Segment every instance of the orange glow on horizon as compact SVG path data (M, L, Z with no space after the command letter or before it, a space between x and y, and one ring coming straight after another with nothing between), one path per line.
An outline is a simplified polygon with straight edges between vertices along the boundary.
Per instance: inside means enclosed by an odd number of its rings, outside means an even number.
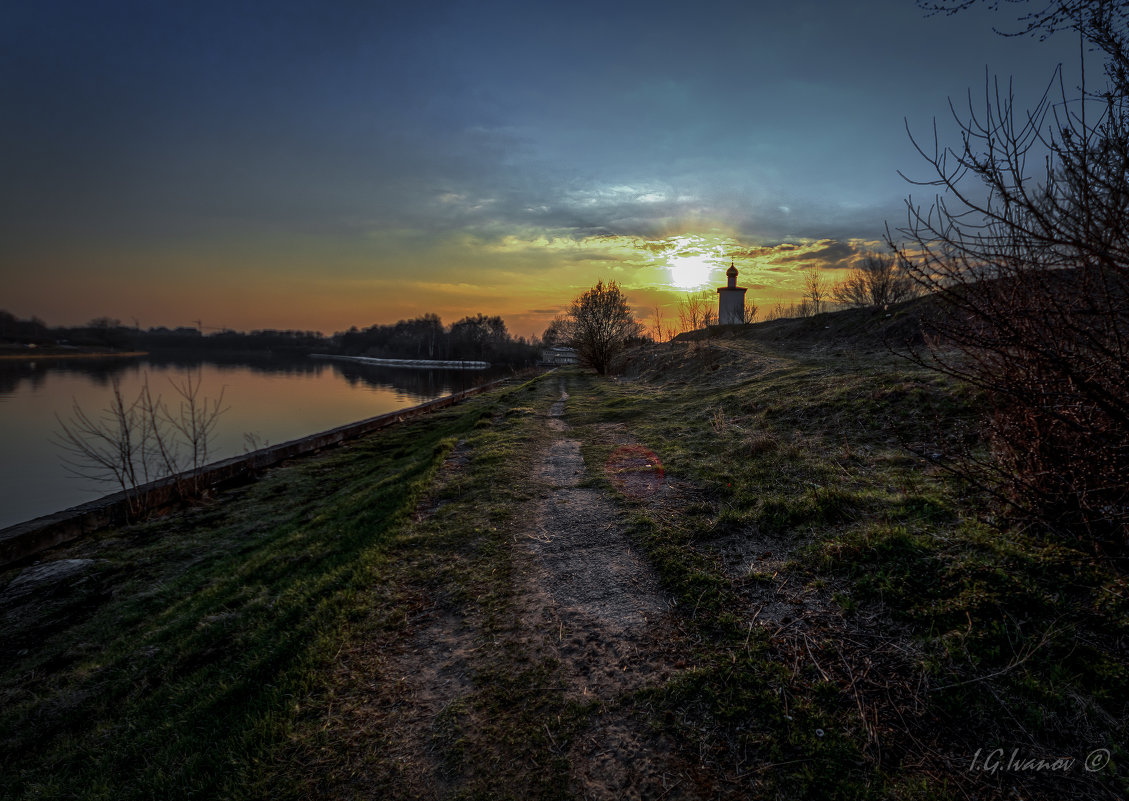
M435 313L447 324L477 313L503 316L512 335L539 336L551 320L597 280L618 281L640 320L649 319L658 305L671 317L686 294L725 285L724 271L732 259L739 270L738 285L749 288L748 300L766 309L778 302L789 303L801 297L804 267L819 266L832 245L848 252L875 248L876 242L813 240L754 246L727 232L675 233L656 239L610 235L581 240L532 232L487 241L463 234L404 252L383 247L361 259L360 254L316 263L309 251L268 257L280 244L244 263L218 258L214 249L185 250L161 261L154 253L103 253L85 258L82 270L70 258L42 259L42 267L9 288L4 308L19 317L39 316L50 325L79 325L100 315L118 318L126 325L175 327L203 320L205 328L318 330L326 334ZM160 272L151 268L154 263L167 264Z

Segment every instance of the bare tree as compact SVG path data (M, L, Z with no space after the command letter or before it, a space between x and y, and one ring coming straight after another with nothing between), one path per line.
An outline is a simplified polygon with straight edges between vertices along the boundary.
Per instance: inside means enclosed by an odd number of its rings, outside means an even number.
M1034 36L1042 40L1060 31L1071 31L1079 34L1081 40L1105 58L1104 69L1111 88L1122 97L1129 82L1129 33L1126 23L1129 18L1129 4L1124 0L1043 0L1042 7L1027 11L1017 18L1018 27L1010 31L996 30L1005 36ZM954 15L977 5L987 5L993 10L999 10L999 0L918 0L918 5L929 14Z
M160 405L159 410L187 448L186 468L194 471L207 463L210 441L219 418L224 410L222 405L224 392L222 388L218 397L212 400L201 395L201 376L198 372L195 377L189 370L181 383L171 382L179 398L176 414L171 414L166 406ZM194 497L198 494L200 488L194 476L189 479L188 494ZM182 471L172 469L172 464L166 462L172 475ZM149 393L146 385L145 394Z
M741 322L747 324L755 322L758 312L758 307L756 304L746 300L743 305Z
M679 301L678 312L682 333L698 330L703 326L704 311L701 295L688 293Z
M867 281L868 274L857 268L840 282L835 284L832 289L832 296L837 303L849 307L867 307L872 305L870 298L871 294L868 290Z
M613 366L613 362L626 345L629 339L640 335L642 327L634 318L623 293L615 281L605 284L600 280L596 286L574 300L569 311L572 341L583 363L594 368L599 374L604 375Z
M126 403L122 394L119 381L115 378L112 383L113 392L110 404L99 416L92 417L74 402L69 420L65 421L56 416L60 427L56 442L65 452L63 462L68 472L80 478L115 483L124 491L130 491L140 483L143 472L140 445L141 425L137 403Z
M806 316L809 316L808 308L806 300L798 304L794 303L786 304L782 301L778 300L775 305L766 311L764 320L768 321Z
M823 311L824 303L829 294L828 282L822 273L811 267L805 271L804 295L801 304L802 316L812 316Z
M659 343L663 342L664 328L664 314L661 307L655 305L653 312L654 326L652 332L654 340Z
M837 302L846 306L880 308L903 301L920 294L919 286L910 273L902 269L895 258L871 253L840 282L832 287L832 296Z
M572 338L571 329L571 320L565 315L559 315L553 319L545 330L542 336L542 342L545 347L561 346L570 344Z
M1068 27L1105 54L1107 84L1100 93L1068 94L1059 72L1034 110L1016 111L1011 90L989 83L982 111L953 112L962 132L956 147L942 147L935 132L931 148L914 141L934 177L918 183L937 188L937 198L925 209L908 201L908 222L898 232L905 244L888 235L902 266L924 288L938 292L942 311L928 322L929 364L984 389L988 400L985 428L994 460L979 465L1011 505L1054 529L1122 547L1129 543L1129 100L1126 51L1129 4L1075 0L1053 3L1029 19L1027 31L1045 34ZM958 11L972 2L931 4ZM1028 173L1028 162L1044 165L1036 176Z
M694 293L686 293L683 299L679 302L678 309L679 319L682 332L695 331L715 325L718 320L718 313L716 296L709 289Z
M718 310L714 298L707 290L703 294L701 301L702 315L702 324L704 328L709 328L717 324L718 318Z
M144 483L170 476L175 477L181 498L197 497L201 488L195 476L184 472L201 467L206 463L209 441L219 417L226 410L222 406L223 392L213 401L201 396L200 378L188 373L181 384L172 383L180 399L176 413L172 413L160 397L152 394L146 377L136 398L127 404L116 377L112 383L113 391L109 406L96 416L92 416L75 403L67 421L55 415L60 427L54 441L62 449L64 466L73 475L90 480L114 483L127 493L131 514L143 512L143 504L136 491ZM181 447L187 447L188 456L181 455Z

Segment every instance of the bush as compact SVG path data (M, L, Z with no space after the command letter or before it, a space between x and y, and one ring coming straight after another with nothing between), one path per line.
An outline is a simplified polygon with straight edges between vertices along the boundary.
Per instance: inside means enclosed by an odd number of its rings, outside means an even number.
M909 245L888 238L904 270L941 299L941 313L928 322L926 363L984 389L989 403L984 423L993 459L974 466L1016 510L1057 531L1121 549L1129 544L1129 120L1125 5L1080 1L1029 17L1028 32L1043 34L1070 27L1107 56L1107 85L1101 93L1068 98L1058 73L1058 91L1048 90L1034 111L1017 113L1010 90L987 86L986 112L956 118L962 129L961 146L919 148L936 177L924 182L942 192L926 210L909 203L908 226L899 230ZM1027 160L1045 162L1046 169L1037 179L1026 174Z
M568 314L568 336L583 363L593 368L601 375L606 374L615 360L632 338L641 336L643 328L633 317L625 297L617 283L613 281L606 285L600 280L595 287L574 300Z

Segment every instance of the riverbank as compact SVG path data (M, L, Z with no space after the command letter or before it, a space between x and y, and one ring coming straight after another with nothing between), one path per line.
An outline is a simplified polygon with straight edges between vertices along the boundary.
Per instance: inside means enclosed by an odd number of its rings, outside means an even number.
M154 516L181 502L180 488L183 483L203 488L200 494L209 495L220 489L253 480L256 475L284 461L318 451L460 402L501 383L496 382L444 396L437 399L272 446L262 448L203 466L198 469L156 480L60 511L0 528L0 568L112 524L121 524L128 520L136 509L143 509Z
M16 351L5 349L0 349L0 360L13 361L30 361L76 359L98 359L135 358L148 355L148 351L114 351L56 348L35 348Z
M85 480L65 464L66 451L56 445L60 420L70 420L78 408L97 419L112 405L115 382L127 404L136 399L146 383L174 409L179 398L174 387L183 384L189 374L201 385L200 396L216 399L223 391L225 409L209 439L209 459L232 458L266 446L286 442L400 409L516 374L508 367L481 371L401 369L308 359L305 355L151 351L146 357L0 361L0 444L0 529L98 499L121 488L114 483Z
M968 394L905 363L875 355L800 355L732 339L669 346L636 356L636 374L614 382L572 369L471 398L464 404L270 471L260 481L162 521L109 531L44 556L40 575L0 572L1 649L0 790L5 797L441 798L971 798L1113 799L1124 796L1129 608L1123 575L1080 550L1012 530L1005 537L977 522L987 500L899 448L899 438L923 442L937 423L953 427L969 419ZM1059 771L985 770L983 755L998 746L1031 758L1069 754L1079 762ZM1103 748L1114 763L1086 771L1082 760Z

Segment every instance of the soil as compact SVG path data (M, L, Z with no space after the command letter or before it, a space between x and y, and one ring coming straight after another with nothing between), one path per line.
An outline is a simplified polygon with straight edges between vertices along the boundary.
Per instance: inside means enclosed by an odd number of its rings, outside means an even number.
M586 799L679 798L678 786L691 787L692 767L665 739L642 724L625 701L634 690L663 682L675 670L669 649L675 636L670 605L648 563L617 526L615 502L599 489L583 485L590 472L581 454L581 441L572 438L563 417L569 394L562 378L559 400L552 404L546 424L555 436L541 457L536 477L543 491L518 542L517 562L525 568L525 592L522 600L531 632L541 632L541 645L560 661L568 694L582 701L597 701L602 711L573 743L568 753L573 795ZM644 471L642 481L630 480L633 493L654 488L655 471ZM632 457L631 463L647 463L646 457Z
M672 742L635 712L632 696L640 688L659 685L685 666L670 604L643 555L636 551L616 522L616 501L606 490L587 485L591 472L563 416L569 395L562 379L559 399L539 414L544 444L534 460L535 497L517 513L510 554L514 568L516 630L506 633L532 663L555 665L565 698L593 710L583 728L559 748L569 765L569 794L582 799L699 798L703 779L698 761L678 753ZM476 606L437 598L420 603L412 636L392 650L355 648L339 656L337 685L342 688L327 722L325 763L337 766L319 782L318 794L341 798L378 789L394 797L440 798L457 792L466 779L442 760L440 744L452 710L471 719L483 713L473 707L474 673L488 663L496 643L483 642ZM646 457L631 449L628 458L611 465L627 492L655 492L662 477ZM416 523L423 522L440 508L448 485L469 462L462 444L445 461L430 492L417 508ZM463 731L475 729L464 716Z

